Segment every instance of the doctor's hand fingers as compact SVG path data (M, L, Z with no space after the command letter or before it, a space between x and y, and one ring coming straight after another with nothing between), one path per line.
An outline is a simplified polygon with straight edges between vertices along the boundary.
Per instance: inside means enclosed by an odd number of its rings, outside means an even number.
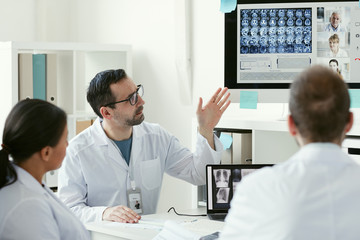
M227 107L230 103L230 100L228 100L230 96L230 95L229 91L226 95L227 96L224 96L218 104L219 108L223 111L225 111Z
M126 220L126 222L131 223L137 223L138 221L141 217L142 216L140 216L135 212L131 209L127 207L123 206L121 213L122 211L122 218Z
M229 96L227 96L226 101L227 102L225 102L221 105L220 110L223 114L229 106L231 102L231 101L227 99Z
M208 104L211 103L215 103L219 94L221 90L221 88L218 88L209 101Z
M226 92L228 92L228 96L229 95L228 88L226 87L222 89L220 93L218 93L218 95L216 97L215 103L218 104L219 104L221 99L222 99Z
M200 96L198 105L197 109L196 114L199 114L202 110L202 108L203 100Z
M103 220L119 222L126 223L136 223L141 217L132 210L130 208L123 206L119 205L121 206L110 207L106 209L105 210L103 213Z

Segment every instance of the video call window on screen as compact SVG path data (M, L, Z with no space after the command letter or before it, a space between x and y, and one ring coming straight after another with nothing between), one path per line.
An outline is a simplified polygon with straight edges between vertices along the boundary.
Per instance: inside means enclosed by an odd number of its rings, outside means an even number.
M274 9L240 9L240 54L255 54L278 53L312 53L312 12L311 8L293 8L289 9L285 8L278 8Z
M317 64L327 65L340 75L346 81L350 81L350 56L349 52L350 50L350 31L351 11L351 7L341 6L337 7L318 7L317 10Z

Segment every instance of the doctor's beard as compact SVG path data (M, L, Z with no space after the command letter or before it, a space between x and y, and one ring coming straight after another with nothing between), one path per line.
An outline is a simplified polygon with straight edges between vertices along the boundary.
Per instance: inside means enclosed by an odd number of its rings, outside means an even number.
M144 120L145 118L143 112L142 114L143 108L143 106L140 106L136 111L134 114L133 118L131 119L126 120L126 122L129 126L133 126L141 124Z

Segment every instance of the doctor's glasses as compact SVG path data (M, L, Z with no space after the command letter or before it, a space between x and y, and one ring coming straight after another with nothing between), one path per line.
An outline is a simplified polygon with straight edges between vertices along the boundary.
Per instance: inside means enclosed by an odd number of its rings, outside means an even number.
M135 105L138 101L138 96L142 97L144 93L144 90L142 85L140 84L141 85L137 85L137 90L128 98L124 100L113 102L109 103L104 105L104 107L108 107L108 106L123 102L130 101L128 102L132 105Z

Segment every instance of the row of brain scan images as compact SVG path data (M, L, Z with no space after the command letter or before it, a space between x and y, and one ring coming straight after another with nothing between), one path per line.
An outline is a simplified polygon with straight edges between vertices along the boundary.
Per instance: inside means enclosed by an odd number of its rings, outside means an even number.
M240 54L273 53L311 53L312 51L311 45L312 39L312 13L310 8L306 8L302 9L256 9L250 10L246 9L240 10Z

